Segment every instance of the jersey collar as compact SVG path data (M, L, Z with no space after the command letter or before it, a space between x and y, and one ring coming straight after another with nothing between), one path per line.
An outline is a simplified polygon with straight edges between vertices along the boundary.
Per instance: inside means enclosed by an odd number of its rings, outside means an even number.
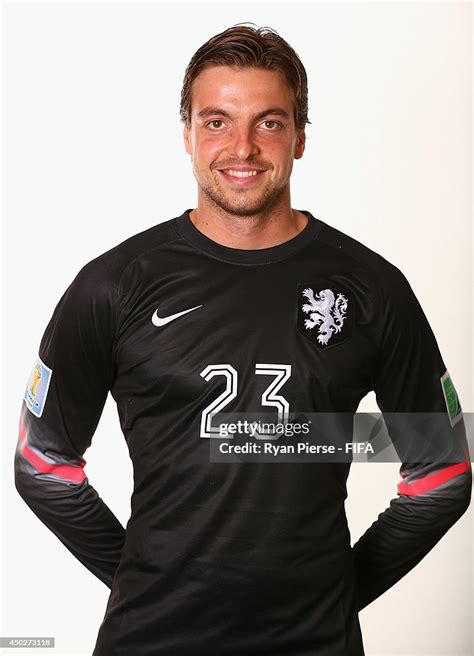
M317 236L319 232L320 222L309 211L299 210L308 217L308 222L301 232L289 240L277 245L261 249L237 249L217 243L198 230L191 220L189 214L193 209L187 209L183 214L175 219L175 226L182 237L197 249L223 261L240 264L266 264L283 260L294 254Z

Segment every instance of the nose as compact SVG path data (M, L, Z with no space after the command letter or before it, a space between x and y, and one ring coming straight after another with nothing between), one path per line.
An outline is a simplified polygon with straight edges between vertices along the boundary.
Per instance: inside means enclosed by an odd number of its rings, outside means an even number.
M244 161L259 152L259 148L256 142L254 133L251 125L246 125L243 124L239 125L234 125L233 136L231 146L232 154L241 161Z

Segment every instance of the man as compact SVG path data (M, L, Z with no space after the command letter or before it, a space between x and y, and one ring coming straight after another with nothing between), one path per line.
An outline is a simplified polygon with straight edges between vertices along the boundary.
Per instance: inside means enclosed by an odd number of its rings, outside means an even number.
M305 69L293 49L271 29L237 25L213 37L196 52L186 70L181 100L185 144L198 185L198 206L130 238L85 265L60 299L42 340L23 403L15 465L17 490L35 513L111 592L94 651L94 656L142 655L363 656L358 613L414 567L468 508L471 492L471 468L460 403L428 322L403 273L379 255L305 211L291 208L290 183L293 161L303 156L307 118L307 85ZM291 414L330 413L353 416L361 399L373 389L397 447L406 454L405 413L433 413L444 441L460 446L456 462L403 460L398 496L351 549L344 506L350 462L308 462L214 461L209 447L221 439L215 414L266 412L285 425ZM115 401L134 467L132 510L126 531L87 481L83 455L89 446L109 390ZM431 422L425 418L425 438L431 441Z

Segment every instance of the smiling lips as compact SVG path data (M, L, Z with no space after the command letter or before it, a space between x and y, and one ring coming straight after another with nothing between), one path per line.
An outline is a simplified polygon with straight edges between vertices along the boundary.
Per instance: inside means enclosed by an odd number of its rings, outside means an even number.
M239 168L219 169L219 173L229 182L235 185L241 186L253 183L264 173L264 170L249 168L251 167L237 167Z
M237 177L248 177L257 175L260 171L258 170L243 170L227 169L221 170L229 175Z

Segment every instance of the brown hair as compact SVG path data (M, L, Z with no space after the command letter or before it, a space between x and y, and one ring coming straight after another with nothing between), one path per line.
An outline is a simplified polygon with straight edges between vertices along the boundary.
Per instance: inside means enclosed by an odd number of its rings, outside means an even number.
M192 85L197 76L205 69L212 66L223 65L239 68L252 67L280 71L294 92L296 101L296 110L295 121L298 129L303 129L309 121L308 116L308 95L306 71L298 55L290 45L270 27L253 27L239 23L212 37L195 52L186 69L181 94L180 110L181 122L190 125L191 109Z

